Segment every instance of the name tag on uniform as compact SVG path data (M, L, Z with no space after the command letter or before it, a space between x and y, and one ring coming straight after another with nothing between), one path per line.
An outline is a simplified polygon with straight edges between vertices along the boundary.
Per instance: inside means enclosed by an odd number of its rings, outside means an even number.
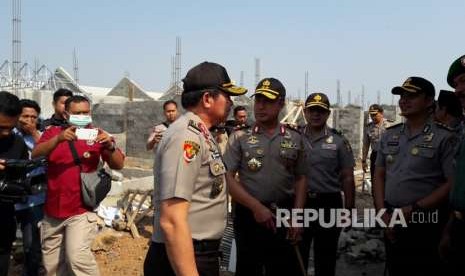
M322 144L322 149L334 150L338 149L337 148L336 144Z

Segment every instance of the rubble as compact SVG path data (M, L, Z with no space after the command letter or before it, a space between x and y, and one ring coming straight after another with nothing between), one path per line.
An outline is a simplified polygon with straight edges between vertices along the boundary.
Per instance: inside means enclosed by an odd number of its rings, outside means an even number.
M113 244L122 236L122 234L115 231L112 229L108 228L98 233L92 244L91 249L93 252L102 251L106 252L110 250L111 249Z
M368 229L356 230L352 229L348 232L342 232L339 241L339 249L341 254L345 254L348 262L354 263L377 262L381 262L385 261L385 251L382 232L383 233L382 229Z

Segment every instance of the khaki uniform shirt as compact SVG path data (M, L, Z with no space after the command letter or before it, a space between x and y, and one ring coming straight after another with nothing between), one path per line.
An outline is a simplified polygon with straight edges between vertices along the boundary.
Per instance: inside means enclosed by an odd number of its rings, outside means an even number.
M303 140L300 133L283 125L278 125L271 137L265 134L263 130L256 126L249 129L237 130L230 135L224 158L228 172L238 172L240 181L248 193L264 204L274 204L286 203L293 199L295 184L295 176L305 174L304 167L304 153Z
M167 129L156 153L154 171L154 231L152 240L156 242L164 242L164 237L160 227L160 205L163 200L174 198L181 198L190 202L190 207L188 215L188 221L193 239L199 240L210 239L221 239L226 225L226 210L227 212L225 181L225 169L218 146L213 137L198 116L191 112L187 112L177 120Z
M380 140L382 135L386 130L386 128L390 126L391 122L385 119L384 118L383 120L379 126L377 125L373 122L368 123L365 127L364 129L363 140L363 144L365 145L369 144L371 147L372 151L378 151L379 144L379 140Z
M453 161L457 139L455 133L446 127L436 123L429 122L424 125L423 131L415 135L411 135L406 125L402 123L388 128L385 134L381 139L380 146L375 166L385 168L385 198L386 202L395 207L400 207L412 204L431 193L442 184L446 182L446 178L453 176Z
M323 193L329 193L340 192L342 188L340 177L341 170L345 168L353 168L355 164L351 147L348 141L337 131L326 126L324 130L320 135L312 136L308 128L304 128L307 161L306 166L308 188L310 192Z

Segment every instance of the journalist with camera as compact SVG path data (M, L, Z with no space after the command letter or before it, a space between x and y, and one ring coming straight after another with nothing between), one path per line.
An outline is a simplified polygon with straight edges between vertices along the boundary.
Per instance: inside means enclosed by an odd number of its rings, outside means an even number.
M15 209L14 203L16 202L14 195L10 188L9 183L12 182L15 184L16 180L23 178L25 174L23 170L17 166L9 166L9 160L28 159L28 150L22 138L13 134L13 129L17 124L21 109L20 103L18 97L2 90L0 93L0 214L2 221L2 225L0 228L0 276L8 276L9 261L12 244L15 239L16 232ZM17 185L11 185L14 187Z

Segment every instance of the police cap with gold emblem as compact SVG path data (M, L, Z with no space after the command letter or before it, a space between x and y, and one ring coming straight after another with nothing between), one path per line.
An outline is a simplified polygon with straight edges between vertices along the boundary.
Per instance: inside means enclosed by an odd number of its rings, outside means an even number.
M225 68L217 63L208 62L204 62L190 69L183 80L183 93L186 93L194 91L199 91L209 89L218 89L232 96L237 96L245 94L248 91L245 88L234 85L231 81Z
M392 90L392 94L397 95L401 95L404 93L424 93L425 95L434 97L435 95L435 89L433 84L429 81L423 78L414 76L409 78L404 82L402 86L398 86L393 88Z
M329 111L330 109L330 103L328 97L323 93L311 93L306 100L305 104L305 108L315 107L319 107Z
M462 74L465 74L465 54L454 61L451 65L448 72L447 79L448 84L452 87L455 88L456 86L454 82L454 79L458 76Z
M278 80L274 78L265 78L259 82L256 88L255 93L251 96L257 96L255 95L260 94L272 100L274 100L278 98L285 98L286 94L286 90L283 84Z

